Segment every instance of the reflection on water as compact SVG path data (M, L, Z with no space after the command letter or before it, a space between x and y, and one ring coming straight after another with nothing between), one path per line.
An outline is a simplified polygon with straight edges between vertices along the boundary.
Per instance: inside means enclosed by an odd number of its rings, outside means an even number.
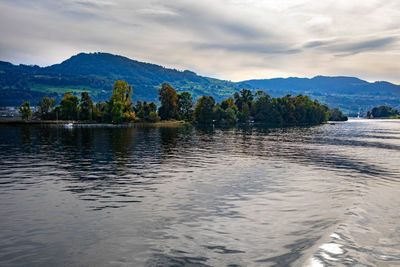
M330 124L320 126L277 129L196 129L192 127L81 127L73 128L51 127L0 127L0 266L80 265L85 266L184 266L189 265L218 266L353 265L358 264L383 266L400 264L399 188L400 166L400 120L355 120L344 123Z

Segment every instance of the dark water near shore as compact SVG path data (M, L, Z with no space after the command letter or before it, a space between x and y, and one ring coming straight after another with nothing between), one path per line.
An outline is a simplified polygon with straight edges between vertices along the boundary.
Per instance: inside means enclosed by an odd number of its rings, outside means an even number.
M197 130L193 128L114 128L0 127L0 266L288 266L322 266L337 265L386 266L400 265L400 120L352 120L346 123L330 124L305 128L229 130Z

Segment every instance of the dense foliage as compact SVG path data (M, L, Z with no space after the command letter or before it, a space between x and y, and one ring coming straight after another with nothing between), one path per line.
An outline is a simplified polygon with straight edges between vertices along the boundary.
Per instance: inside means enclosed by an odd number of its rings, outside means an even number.
M19 113L20 117L24 120L28 119L32 114L31 108L30 107L30 103L28 102L26 102L22 104L19 108Z
M355 115L360 111L364 114L369 110L371 106L376 106L384 104L396 107L400 107L400 101L399 97L400 89L400 85L393 84L388 82L381 81L372 83L353 77L340 77L317 76L313 78L298 78L294 77L288 78L278 78L254 80L248 80L239 83L241 87L250 88L253 90L267 90L271 96L281 96L287 94L297 95L300 94L305 94L320 101L339 108L348 114Z
M400 115L399 112L399 111L387 106L378 106L380 107L375 107L370 111L367 112L367 118L385 118L396 117Z
M178 95L176 91L171 85L167 83L163 83L161 88L159 91L159 101L161 102L161 106L159 110L159 113L162 120L178 119Z
M51 113L53 109L55 106L55 100L54 98L44 97L38 102L38 110L37 112L39 117L43 119L51 119Z
M191 94L187 92L178 93L170 84L164 82L159 90L160 109L154 102L143 102L138 100L134 107L132 101L133 89L127 82L119 80L114 83L113 93L108 101L94 104L88 92L82 92L80 99L67 91L59 106L55 106L55 99L45 97L39 101L37 116L43 119L52 119L94 121L105 123L118 123L139 121L148 122L156 122L162 120L184 120L199 125L215 125L230 126L239 123L254 123L275 126L300 125L307 125L323 123L329 119L336 120L345 120L343 114L336 108L331 111L327 105L322 105L316 100L312 101L309 97L300 95L293 97L289 95L279 98L273 98L261 90L254 94L245 88L219 103L211 96L203 96L198 99L195 106ZM20 109L25 108L26 103Z
M343 114L338 108L333 108L335 109L330 110L329 119L329 121L347 121L348 119L348 117L344 115Z

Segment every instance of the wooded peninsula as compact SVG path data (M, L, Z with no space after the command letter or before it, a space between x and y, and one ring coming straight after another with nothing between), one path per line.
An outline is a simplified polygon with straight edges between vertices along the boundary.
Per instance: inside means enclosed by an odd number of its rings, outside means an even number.
M190 93L186 92L177 92L169 83L163 83L159 91L160 108L153 102L143 102L138 100L135 106L132 100L133 89L128 83L122 80L118 80L114 84L112 95L108 101L94 103L91 99L88 92L82 92L80 98L67 92L57 107L54 98L43 97L37 105L37 111L33 113L29 102L23 103L19 108L19 112L22 119L53 120L76 121L104 123L121 123L144 122L151 123L170 120L180 120L199 125L214 125L229 126L241 123L252 123L275 126L308 125L320 124L329 120L334 121L344 121L348 118L337 108L331 110L327 104L321 104L316 100L312 101L308 96L299 95L295 97L288 95L282 97L272 98L263 91L258 91L254 94L249 90L243 89L239 92L235 92L233 96L218 103L210 96L201 96L195 104Z

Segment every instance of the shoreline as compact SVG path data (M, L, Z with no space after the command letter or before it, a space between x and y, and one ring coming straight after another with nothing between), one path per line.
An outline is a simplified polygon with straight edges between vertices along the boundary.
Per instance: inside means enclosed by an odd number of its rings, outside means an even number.
M0 126L22 126L27 125L25 126L32 125L67 125L71 123L78 126L81 125L97 125L108 126L106 125L113 126L179 126L186 125L185 121L174 121L176 120L171 121L149 122L141 122L119 123L114 124L110 123L100 123L92 121L71 121L67 120L59 121L61 120L56 121L52 120L0 120Z

